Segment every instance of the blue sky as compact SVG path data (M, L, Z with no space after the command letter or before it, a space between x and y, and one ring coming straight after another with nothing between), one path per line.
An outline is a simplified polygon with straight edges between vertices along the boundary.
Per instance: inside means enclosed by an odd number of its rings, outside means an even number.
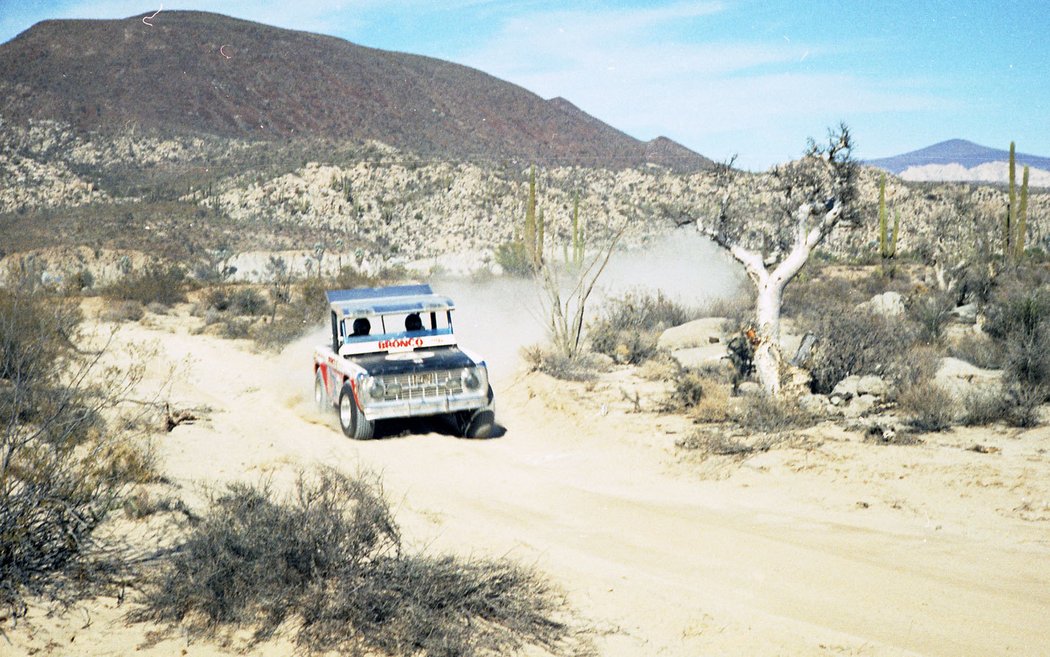
M119 18L158 10L193 9L212 11L279 26L333 35L367 46L431 56L468 65L520 85L544 97L563 96L587 112L641 140L665 135L715 160L738 154L738 165L757 170L799 156L808 136L819 137L841 120L851 125L860 158L891 156L957 137L1005 150L1013 139L1019 151L1050 157L1050 6L1043 0L1016 0L1009 3L962 0L798 0L794 2L747 0L618 1L382 0L217 1L185 0L147 4L117 0L0 0L0 42L46 18Z

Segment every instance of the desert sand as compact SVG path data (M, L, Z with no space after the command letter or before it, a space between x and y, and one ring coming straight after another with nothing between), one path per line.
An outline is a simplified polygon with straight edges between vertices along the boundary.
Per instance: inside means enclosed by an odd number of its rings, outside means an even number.
M205 487L241 479L289 486L299 471L323 464L351 473L363 469L379 472L411 548L486 557L506 556L533 565L559 584L594 633L593 643L601 656L812 655L931 656L1050 655L1050 429L960 429L925 437L919 446L865 444L861 433L827 424L808 431L792 443L745 459L699 458L673 445L692 429L688 418L654 413L661 386L617 369L594 383L566 383L523 371L507 360L494 373L498 415L506 435L490 440L466 440L419 427L372 441L354 442L341 435L334 415L316 412L310 401L312 344L324 340L320 331L277 354L257 352L250 343L194 334L200 323L183 308L119 328L113 354L133 345L154 345L160 354L142 393L160 390L174 408L191 409L201 418L154 439L161 467L190 507L202 509ZM48 617L40 604L0 642L0 655L237 655L237 642L224 646L177 636L149 643L150 626L128 625L121 619L131 603L106 598L85 602L65 615ZM253 655L289 655L293 646L285 638L250 649ZM639 393L641 413L621 392Z

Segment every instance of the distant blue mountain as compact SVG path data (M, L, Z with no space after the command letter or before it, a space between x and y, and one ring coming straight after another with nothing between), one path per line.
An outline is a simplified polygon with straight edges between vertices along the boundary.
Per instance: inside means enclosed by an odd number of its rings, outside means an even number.
M1009 151L982 146L962 139L951 139L922 149L899 155L866 161L865 164L883 169L898 175L912 166L959 164L967 169L990 162L1004 162L1009 160ZM1028 165L1033 168L1050 170L1050 158L1019 153L1015 153L1018 166Z

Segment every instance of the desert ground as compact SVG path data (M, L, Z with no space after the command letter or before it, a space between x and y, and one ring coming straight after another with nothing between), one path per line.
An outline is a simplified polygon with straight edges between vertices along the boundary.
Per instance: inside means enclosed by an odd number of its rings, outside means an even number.
M352 474L363 469L379 473L411 548L479 557L509 557L535 567L565 589L600 655L938 655L1050 655L1050 429L964 428L924 436L917 445L878 445L865 442L862 431L824 423L770 450L742 457L699 457L674 445L692 430L689 418L655 412L663 389L628 367L616 368L592 383L570 383L523 371L514 351L529 335L502 334L482 316L465 315L460 333L504 344L493 364L498 417L506 433L490 440L466 440L420 425L396 427L377 440L354 442L341 434L335 416L315 410L310 396L312 346L325 338L319 330L276 354L258 351L251 343L206 335L185 303L166 314L118 326L111 352L118 359L138 345L154 348L158 354L141 394L161 394L172 408L192 410L199 419L153 439L161 470L171 480L155 494L176 494L200 510L208 487L237 480L290 486L299 472L323 464ZM151 626L124 622L134 592L125 601L104 597L52 615L41 602L0 640L3 655L237 655L237 638L223 645L176 636L152 641ZM286 638L251 647L250 654L283 655L294 649Z

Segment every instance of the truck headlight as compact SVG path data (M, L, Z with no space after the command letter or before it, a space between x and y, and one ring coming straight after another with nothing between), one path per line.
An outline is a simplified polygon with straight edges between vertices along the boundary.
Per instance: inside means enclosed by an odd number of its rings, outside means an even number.
M367 377L362 388L366 396L372 399L382 399L385 395L386 391L386 387L382 379L375 377Z
M464 390L473 391L477 391L483 388L487 383L487 376L484 368L465 368L461 374L461 378Z

